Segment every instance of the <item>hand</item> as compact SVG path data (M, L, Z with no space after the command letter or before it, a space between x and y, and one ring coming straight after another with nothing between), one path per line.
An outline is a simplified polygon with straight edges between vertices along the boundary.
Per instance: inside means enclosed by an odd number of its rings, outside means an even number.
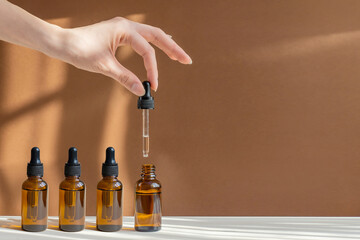
M47 53L73 65L78 68L89 71L103 74L112 78L118 81L134 94L142 96L145 92L141 82L137 76L119 63L115 56L116 49L120 46L126 45L130 45L137 53L143 57L144 63L147 73L147 80L150 81L152 89L156 91L158 87L158 71L154 48L148 43L150 42L165 52L172 60L176 60L184 64L192 64L191 58L172 40L170 36L164 33L161 29L147 25L134 22L121 17L117 17L110 20L105 21L88 26L70 29L63 29L63 34L59 34L62 38L62 46L57 53Z

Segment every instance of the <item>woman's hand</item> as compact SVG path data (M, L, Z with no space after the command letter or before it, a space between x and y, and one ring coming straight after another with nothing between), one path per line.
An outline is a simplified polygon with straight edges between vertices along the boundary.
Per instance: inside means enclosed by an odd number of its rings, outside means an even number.
M191 64L192 60L171 38L171 37L158 28L147 25L134 22L121 17L117 17L110 20L97 23L92 25L70 29L61 29L58 35L61 39L61 47L55 48L50 48L48 54L71 64L81 69L106 75L118 81L133 93L140 96L145 93L141 82L137 76L119 63L115 56L116 49L120 46L126 45L130 45L137 53L143 57L144 63L147 73L147 78L150 82L153 90L157 90L158 84L158 71L154 48L148 43L150 42L162 50L172 59L184 64Z
M192 60L171 38L160 29L147 25L138 23L119 17L114 18L110 20L87 26L70 29L64 29L44 21L32 15L15 5L5 0L0 0L0 40L6 41L34 49L69 63L81 69L94 72L100 73L115 79L136 95L142 96L145 92L140 80L134 74L119 63L115 57L116 50L119 46L126 45L130 45L137 53L143 57L145 67L147 71L147 78L150 82L153 90L156 90L158 86L158 72L154 49L148 42L152 43L165 52L171 59L176 60L184 64L191 64Z

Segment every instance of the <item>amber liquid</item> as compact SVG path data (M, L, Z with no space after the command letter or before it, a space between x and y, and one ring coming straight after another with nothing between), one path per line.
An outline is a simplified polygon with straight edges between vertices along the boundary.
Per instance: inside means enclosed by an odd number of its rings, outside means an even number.
M97 229L103 231L117 231L121 229L122 225L122 208L121 204L122 200L122 189L116 190L105 190L97 189Z
M59 206L59 228L64 231L79 231L84 229L85 223L85 189L79 190L68 190L60 189Z
M28 231L41 231L46 230L47 226L47 200L48 196L47 193L47 189L41 190L30 190L22 189L22 208L21 212L22 216L22 229Z
M148 193L136 192L135 216L135 230L140 231L157 231L161 229L161 215L162 217L161 208L161 192L152 193Z

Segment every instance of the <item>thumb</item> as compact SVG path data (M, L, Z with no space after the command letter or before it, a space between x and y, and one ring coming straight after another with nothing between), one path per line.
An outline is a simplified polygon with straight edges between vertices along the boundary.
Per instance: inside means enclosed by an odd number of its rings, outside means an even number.
M103 74L112 78L119 82L121 84L134 94L139 96L143 96L145 94L145 90L141 82L136 75L129 70L127 69L119 63L115 57L114 57L112 61L109 61L106 67L102 72Z

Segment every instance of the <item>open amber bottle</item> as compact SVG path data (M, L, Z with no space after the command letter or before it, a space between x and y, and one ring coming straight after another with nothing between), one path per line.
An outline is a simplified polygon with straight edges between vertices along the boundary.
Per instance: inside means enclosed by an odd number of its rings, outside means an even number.
M77 158L77 149L73 147L69 149L69 157L68 161L65 165L65 180L62 181L59 188L59 228L64 231L74 232L83 230L85 225L85 208L86 210L85 201L86 196L85 189L85 185L80 179L81 168Z
M118 173L118 165L115 160L115 152L114 148L110 147L106 149L106 159L102 166L102 173L103 179L98 183L97 188L97 208L96 225L98 230L108 232L117 231L122 228L122 183L117 179Z
M148 232L157 231L161 229L161 219L162 215L161 208L161 186L160 181L156 180L155 170L155 166L152 164L143 164L141 178L137 181L136 185L135 208L135 230L138 231Z
M21 221L22 229L28 231L35 232L42 231L46 230L47 226L48 212L47 208L48 196L48 186L46 182L42 179L43 175L43 165L40 160L40 152L39 148L35 147L31 151L31 158L30 162L27 167L27 174L28 178L22 185L22 198L21 217Z

